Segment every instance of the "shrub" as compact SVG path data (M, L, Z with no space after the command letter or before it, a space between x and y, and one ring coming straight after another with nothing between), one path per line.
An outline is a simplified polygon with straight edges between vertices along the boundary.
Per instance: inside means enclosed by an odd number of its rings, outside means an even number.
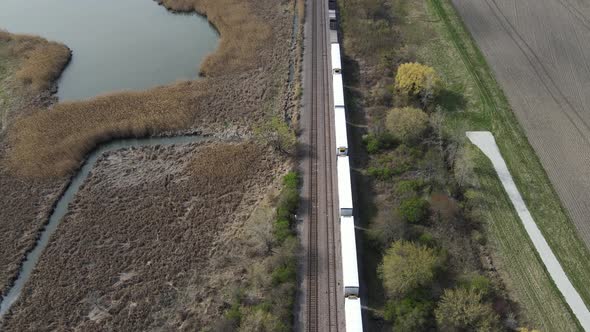
M485 245L487 241L486 240L485 236L479 231L478 230L474 230L471 236L473 241L481 245Z
M394 139L392 135L388 133L385 133L377 135L373 134L365 135L363 137L363 141L369 154L373 154L377 153L381 150L389 148L394 145Z
M374 154L380 151L380 143L376 136L372 135L366 135L363 137L363 141L366 147L367 152L370 154Z
M389 111L386 117L386 121L385 123L386 127L394 138L399 141L406 143L414 143L419 139L420 139L428 127L429 123L427 114L419 109L411 107L406 107L402 108L395 108Z
M479 293L482 297L486 297L488 295L492 292L492 285L490 279L482 275L476 275L470 279L466 284L464 288L474 292Z
M462 288L456 289L446 289L443 294L435 311L435 315L437 323L440 329L444 331L499 331L499 317L493 310L490 304L482 303L482 296L480 293Z
M296 265L294 261L289 261L288 263L279 267L272 272L271 277L273 285L277 285L283 283L295 280L296 276Z
M242 314L241 309L240 302L241 301L237 300L232 303L232 305L229 310L226 311L225 316L228 320L232 321L236 326L239 325L242 318Z
M387 302L384 313L384 318L389 321L393 322L393 331L422 331L427 329L427 325L432 314L433 305L431 301L416 299L413 297L407 297L401 300L397 300L393 299Z
M294 187L291 179L287 179L285 184L279 196L277 207L277 219L282 219L291 220L293 214L295 214L298 207L299 201L299 194L296 184Z
M391 297L399 297L409 293L418 287L430 284L434 279L438 268L441 262L440 258L433 249L405 241L396 241L385 253L382 263L378 266L378 273L383 281L383 285L387 293Z
M277 150L286 154L292 154L295 152L297 141L295 133L284 120L277 116L274 116L254 129L254 134L261 143L268 144Z
M244 316L240 325L239 331L288 331L289 329L281 322L279 318L272 313L267 311L254 308L253 310L249 310Z
M284 242L285 239L292 235L292 232L289 220L281 219L275 222L274 229L274 236L276 240L280 243Z
M422 222L427 218L429 209L429 205L428 201L418 197L412 197L403 200L400 204L399 209L400 215L405 222L414 223L418 223Z
M395 190L396 194L400 195L409 194L415 194L419 192L424 186L424 180L420 179L413 179L411 180L402 180L398 182L395 186Z
M288 173L283 177L283 184L285 188L295 190L298 188L299 184L299 175L295 172L292 171Z
M428 233L422 233L418 238L418 242L423 245L426 246L430 247L434 247L436 243L435 239L433 238L432 234Z
M425 105L431 102L439 92L441 87L441 81L435 70L431 67L416 63L404 63L399 66L395 79L395 86L403 95L419 97L422 103Z
M391 178L394 174L393 170L389 168L383 167L370 167L367 169L367 173L371 176L376 178L380 180L386 180Z

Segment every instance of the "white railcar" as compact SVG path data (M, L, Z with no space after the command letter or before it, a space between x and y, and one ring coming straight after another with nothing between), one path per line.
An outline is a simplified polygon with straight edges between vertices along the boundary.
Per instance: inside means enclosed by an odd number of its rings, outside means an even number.
M345 318L346 332L361 332L363 331L361 307L361 303L359 298L345 298Z
M353 204L352 199L351 180L350 173L349 156L342 156L337 158L338 191L339 208L340 212L340 216L353 216Z
M346 326L346 332L363 332L363 319L361 303L361 299L357 298L346 298L344 301L344 311Z
M342 259L343 282L344 294L345 298L350 296L359 297L359 283L357 259L357 255L355 235L354 217L350 216L345 216L340 218L341 243Z
M346 115L344 107L335 107L334 110L335 134L336 138L336 150L338 156L346 156L348 153L347 130Z
M334 107L344 107L344 91L342 75L340 74L334 74L332 75L333 79L333 91Z
M331 57L332 73L335 74L340 74L341 72L341 58L340 47L338 43L332 43L331 46Z

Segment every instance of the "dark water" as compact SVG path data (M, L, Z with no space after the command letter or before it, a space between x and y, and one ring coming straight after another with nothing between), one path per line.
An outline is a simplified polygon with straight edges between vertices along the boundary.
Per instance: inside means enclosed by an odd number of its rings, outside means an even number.
M60 100L82 99L119 90L140 90L184 79L193 79L197 77L199 66L205 56L215 50L218 40L218 34L209 24L206 19L198 15L176 14L169 12L152 0L0 0L0 28L15 33L22 33L38 35L51 40L64 43L73 50L73 57L58 83L58 96Z
M0 304L0 318L9 310L11 306L18 298L24 285L28 280L42 253L49 242L50 238L67 212L69 204L77 193L79 188L84 182L100 156L105 152L134 147L161 145L166 145L183 144L202 141L204 138L200 136L176 136L178 137L162 138L130 139L118 140L103 145L89 155L87 161L72 180L64 194L59 200L54 211L50 217L49 221L34 249L27 255L26 260L20 270L18 278L13 286L2 300Z

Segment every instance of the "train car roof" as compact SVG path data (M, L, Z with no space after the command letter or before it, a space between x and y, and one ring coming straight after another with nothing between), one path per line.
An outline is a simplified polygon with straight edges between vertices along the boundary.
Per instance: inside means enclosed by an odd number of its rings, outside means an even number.
M338 198L340 207L352 209L353 207L352 197L351 182L349 160L349 156L341 156L337 158L338 191L339 196Z
M361 302L359 298L351 299L346 297L345 302L345 316L346 332L363 332L362 317L362 311Z
M339 106L344 107L344 91L342 75L340 74L334 74L332 75L333 79L333 89L334 105L335 107Z
M337 148L344 147L348 148L347 135L347 127L345 109L344 107L335 107L334 110L335 134L336 138L336 142Z
M344 287L359 287L358 265L354 220L354 216L341 216L340 221L342 257L343 283Z
M332 43L331 46L331 58L332 70L337 69L341 69L341 58L340 47L338 43Z

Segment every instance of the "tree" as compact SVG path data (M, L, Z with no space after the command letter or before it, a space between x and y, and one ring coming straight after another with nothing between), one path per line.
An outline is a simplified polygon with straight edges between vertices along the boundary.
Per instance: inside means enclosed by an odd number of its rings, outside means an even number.
M441 260L433 249L402 240L394 242L392 246L387 250L384 256L383 261L378 268L378 272L383 281L384 288L390 297L400 297L421 286L427 285L431 283L435 277L437 268L440 266Z
M443 331L499 331L499 317L493 310L490 304L483 302L481 293L469 289L460 288L456 289L446 289L443 294L435 311L435 315L438 326Z
M424 106L432 101L440 91L441 81L435 70L431 67L417 63L404 63L399 66L395 79L395 87L401 93L411 97L418 97Z
M395 108L389 111L386 117L386 127L396 140L411 143L417 141L424 133L428 127L429 123L427 114L421 110L411 107L406 107L402 108Z
M296 145L297 141L295 133L284 120L277 116L273 116L270 120L255 128L254 131L255 135L262 143L270 145L279 151L287 154L291 154L295 152Z

